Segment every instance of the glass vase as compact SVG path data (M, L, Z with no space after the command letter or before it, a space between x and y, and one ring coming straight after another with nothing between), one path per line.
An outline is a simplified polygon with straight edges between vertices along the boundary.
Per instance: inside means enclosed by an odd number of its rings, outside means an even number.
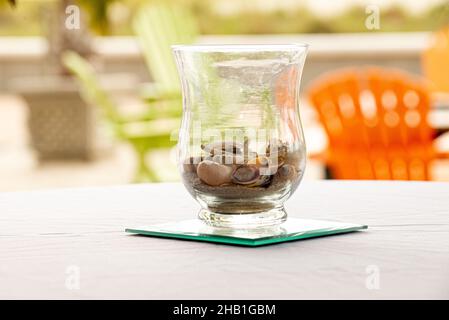
M299 91L301 76L307 52L307 45L300 44L282 45L178 45L172 47L181 81L183 100L183 114L178 143L178 164L183 183L189 192L202 205L198 216L208 224L217 227L246 228L273 226L282 223L287 217L283 204L297 188L303 176L306 162L306 148L299 113Z

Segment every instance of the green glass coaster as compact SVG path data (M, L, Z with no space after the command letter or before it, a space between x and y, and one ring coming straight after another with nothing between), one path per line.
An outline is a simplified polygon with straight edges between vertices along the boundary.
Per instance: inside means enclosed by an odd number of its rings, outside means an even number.
M212 242L235 245L250 246L258 246L310 238L344 233L367 229L367 225L331 221L304 219L292 218L288 218L286 222L274 227L270 227L251 229L240 229L218 228L207 225L202 221L198 219L180 221L136 228L127 228L125 232L148 236Z

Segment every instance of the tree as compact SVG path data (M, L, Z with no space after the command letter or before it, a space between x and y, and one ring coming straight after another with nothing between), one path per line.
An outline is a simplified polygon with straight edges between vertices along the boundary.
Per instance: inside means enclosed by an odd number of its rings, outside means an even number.
M60 0L55 2L55 6L49 9L46 17L48 28L47 36L49 45L49 57L50 63L55 69L55 73L62 74L68 74L63 66L60 58L63 52L70 50L78 52L81 56L89 57L92 52L90 46L90 34L87 26L90 25L91 29L103 34L107 32L108 28L107 10L110 4L116 0ZM74 9L82 7L90 16L89 22L82 13L76 17L80 19L78 27L74 28L70 27L70 19L74 19L73 15L77 13L67 9ZM13 7L17 7L21 4L16 0L5 0Z

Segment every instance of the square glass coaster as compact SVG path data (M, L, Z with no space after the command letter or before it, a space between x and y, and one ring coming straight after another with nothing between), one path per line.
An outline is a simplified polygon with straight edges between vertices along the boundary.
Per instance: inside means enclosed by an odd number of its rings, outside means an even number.
M210 226L198 219L187 220L134 228L127 228L125 232L148 236L212 242L235 245L250 246L258 246L310 238L350 232L367 229L367 225L330 221L292 218L288 218L287 221L275 227L269 227L253 229L242 229L220 228Z

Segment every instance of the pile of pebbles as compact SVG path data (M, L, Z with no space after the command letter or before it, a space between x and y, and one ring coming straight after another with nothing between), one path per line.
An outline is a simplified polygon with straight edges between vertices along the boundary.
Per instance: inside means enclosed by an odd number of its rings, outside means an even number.
M186 159L183 163L183 170L182 174L184 182L195 191L228 199L238 199L250 197L270 195L275 192L281 192L299 180L301 176L301 152L289 150L288 145L280 141L273 145L267 146L265 155L260 155L248 149L248 143L242 144L224 141L201 146L204 155Z

